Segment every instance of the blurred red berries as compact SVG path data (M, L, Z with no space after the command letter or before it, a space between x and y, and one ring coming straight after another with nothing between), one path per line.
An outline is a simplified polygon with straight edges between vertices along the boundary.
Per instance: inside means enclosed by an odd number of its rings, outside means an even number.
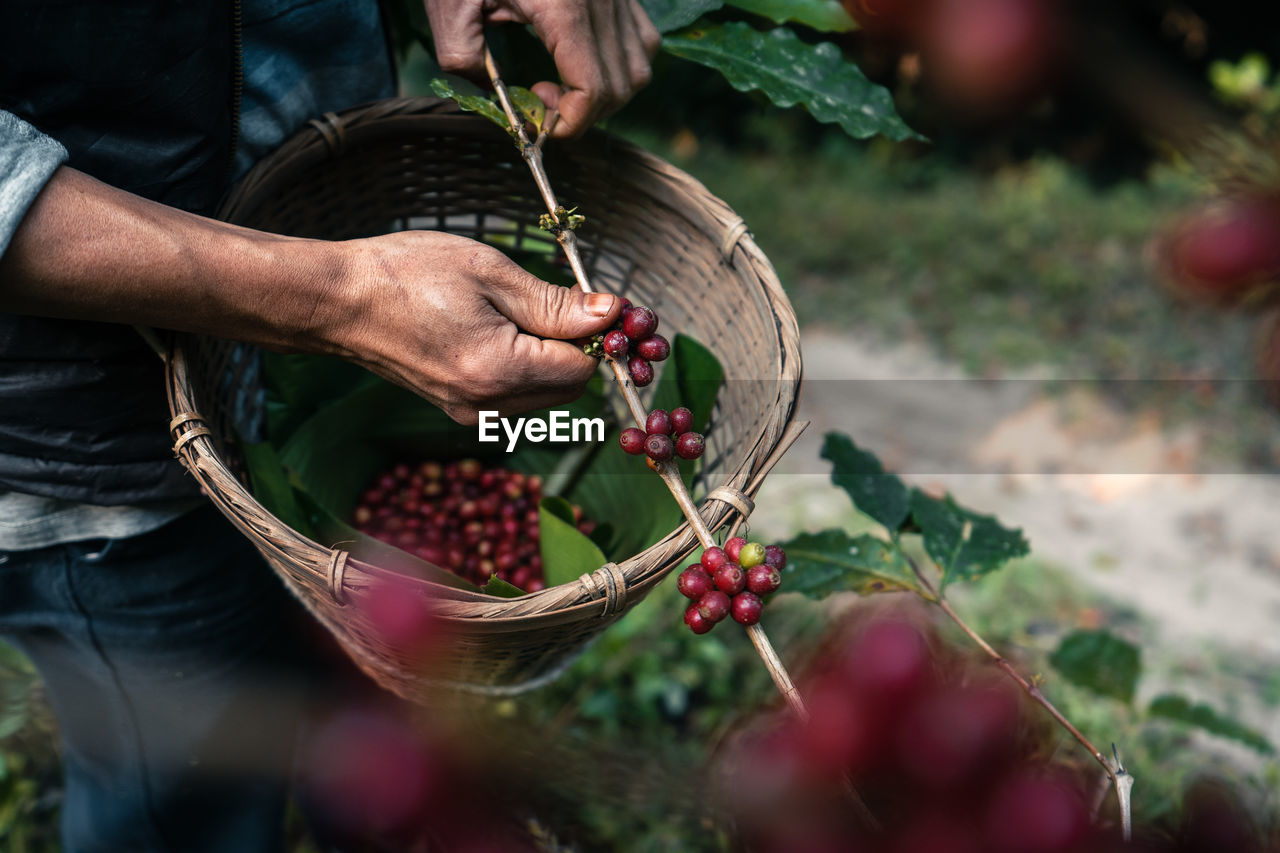
M1250 295L1262 286L1274 283L1280 276L1280 195L1253 194L1219 198L1188 211L1170 230L1156 241L1154 250L1158 267L1175 289L1195 299L1221 304L1235 303Z

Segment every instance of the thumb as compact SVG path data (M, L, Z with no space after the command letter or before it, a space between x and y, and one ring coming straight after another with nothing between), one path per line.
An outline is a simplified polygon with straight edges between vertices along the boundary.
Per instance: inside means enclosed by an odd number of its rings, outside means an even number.
M585 293L576 287L570 288L549 284L529 274L522 274L503 287L490 292L490 297L497 309L525 332L543 338L570 340L597 333L609 327L616 319L621 309L621 301L609 293Z

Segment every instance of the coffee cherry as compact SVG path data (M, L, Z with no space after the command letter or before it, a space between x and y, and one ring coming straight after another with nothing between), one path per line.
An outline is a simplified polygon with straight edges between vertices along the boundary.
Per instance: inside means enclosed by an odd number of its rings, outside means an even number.
M715 588L712 578L700 565L691 565L680 574L677 581L677 587L681 594L690 599L696 601Z
M766 563L746 569L746 586L749 591L758 595L766 595L777 590L781 584L781 575L778 569Z
M673 457L674 445L669 435L655 434L647 437L644 442L644 450L647 456L656 462L665 462Z
M628 362L628 369L632 380L635 385L639 387L644 387L648 385L653 381L654 373L652 366L646 359L638 356L632 356Z
M679 407L671 410L670 415L674 434L679 435L692 430L693 426L693 416L691 410L685 407Z
M651 361L662 361L670 356L670 343L665 337L656 334L648 338L640 341L636 345L637 354Z
M710 631L714 626L715 622L710 620L703 616L698 603L693 603L685 610L684 617L684 623L696 634L704 634Z
M734 596L742 592L745 587L745 574L739 565L732 563L727 563L714 574L714 581L716 588L730 596Z
M714 590L707 593L697 601L696 607L703 618L713 623L721 621L729 614L731 604L729 596L718 590Z
M633 310L634 305L630 299L621 296L620 301L622 307L621 310L620 318L625 318L630 311Z
M604 335L603 342L603 349L605 353L614 358L620 358L627 355L630 347L630 341L622 330L615 329L610 331Z
M764 563L781 571L786 565L786 557L784 549L778 545L770 545L765 547L765 556Z
M645 444L646 436L645 432L636 427L632 427L623 430L618 438L622 449L626 452L633 455L639 455L645 452Z
M765 549L763 545L754 542L744 545L740 550L738 562L744 568L748 569L764 563L765 557Z
M733 619L739 623L748 626L756 624L760 621L763 604L760 598L751 592L740 592L733 597L731 604L731 614Z
M671 436L672 432L672 425L670 417L666 411L661 409L654 409L648 415L646 421L646 431L649 435L660 434Z
M683 460L694 460L700 458L705 451L705 440L701 434L693 432L686 432L679 435L676 441L675 451Z
M704 551L700 559L700 563L707 572L712 573L717 571L728 562L727 558L723 549L717 546L712 546Z
M747 544L747 540L742 537L733 537L726 542L724 546L725 553L729 561L734 562L739 562L740 554L743 547Z
M659 322L657 316L649 307L637 306L627 313L622 323L622 330L631 341L638 342L648 338L656 332Z

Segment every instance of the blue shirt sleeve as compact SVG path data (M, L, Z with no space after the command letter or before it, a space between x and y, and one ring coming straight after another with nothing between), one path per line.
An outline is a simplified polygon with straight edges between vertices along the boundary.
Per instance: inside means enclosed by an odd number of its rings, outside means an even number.
M54 172L68 157L67 151L61 144L10 113L0 110L0 257L6 251L14 233L32 204Z

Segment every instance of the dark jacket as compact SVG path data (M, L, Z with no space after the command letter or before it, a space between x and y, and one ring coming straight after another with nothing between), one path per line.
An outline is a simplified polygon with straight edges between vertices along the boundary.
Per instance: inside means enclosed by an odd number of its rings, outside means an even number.
M0 106L61 142L69 151L68 165L112 185L165 204L206 215L213 213L231 184L241 81L241 0L0 0ZM142 504L191 496L195 487L174 459L168 434L161 361L132 328L106 323L76 322L0 314L0 489L98 504ZM345 23L370 4L339 0L261 0L251 8L268 20L290 15L319 25L329 40L307 45L317 64L366 32Z
M226 188L231 166L235 58L232 3L215 0L112 0L3 0L0 11L0 105L61 142L69 151L68 165L141 196L200 213L212 213ZM66 321L0 314L0 488L99 504L145 503L192 495L195 487L174 459L167 438L161 362L132 328L102 323Z

